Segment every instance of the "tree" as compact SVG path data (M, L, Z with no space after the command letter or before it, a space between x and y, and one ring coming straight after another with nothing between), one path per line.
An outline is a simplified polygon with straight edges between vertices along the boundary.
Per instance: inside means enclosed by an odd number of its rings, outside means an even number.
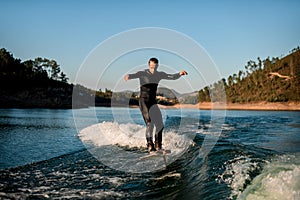
M47 72L47 76L51 79L55 80L59 80L59 74L61 71L59 66L55 60L50 60L46 58L43 58L39 57L34 60L33 65L34 70L39 73L43 73L45 71Z
M232 75L230 75L227 80L229 88L230 87L233 85L233 79Z
M263 65L262 63L262 59L261 61L260 57L257 58L258 62L258 70L261 70Z
M23 73L24 69L24 66L21 65L21 60L19 59L15 59L11 53L9 52L4 48L0 49L0 78L3 80L15 80L21 77L22 74L25 74Z
M238 75L238 83L240 83L243 77L244 73L242 70L239 70Z
M238 78L237 74L234 73L232 77L233 84L237 83L237 76Z
M222 78L221 81L225 88L227 88L227 86L226 79L224 78Z
M67 83L68 79L69 80L66 76L66 73L65 75L62 71L60 74L60 80L65 83Z
M105 97L109 97L108 98L112 97L112 90L110 90L106 88L105 89Z
M51 61L48 60L49 65L48 66L50 69L51 67L51 78L54 80L58 80L59 78L59 74L61 71L59 66L55 60L51 60Z

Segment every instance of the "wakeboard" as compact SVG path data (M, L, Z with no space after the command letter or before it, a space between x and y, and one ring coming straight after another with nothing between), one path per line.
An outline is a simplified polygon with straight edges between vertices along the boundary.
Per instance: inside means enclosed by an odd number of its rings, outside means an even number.
M171 153L171 150L169 150L163 149L159 151L155 151L151 152L144 156L140 157L141 160L153 158L160 157L164 157L165 159L165 156Z

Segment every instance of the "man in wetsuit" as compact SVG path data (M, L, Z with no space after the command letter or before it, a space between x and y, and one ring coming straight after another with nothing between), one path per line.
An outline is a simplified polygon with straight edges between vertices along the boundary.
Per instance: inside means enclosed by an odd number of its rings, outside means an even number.
M168 74L164 72L157 71L158 65L158 59L154 58L150 58L148 65L149 69L143 70L133 74L128 74L124 76L125 81L133 79L139 78L140 82L140 90L139 107L143 116L143 118L146 124L146 133L147 147L149 152L162 150L162 132L164 127L162 117L160 110L157 105L156 98L156 94L159 81L163 79L171 80L175 80L179 78L179 77L183 75L187 75L187 72L183 70L181 72L174 74ZM155 134L155 146L153 140L153 132L154 124L156 129Z

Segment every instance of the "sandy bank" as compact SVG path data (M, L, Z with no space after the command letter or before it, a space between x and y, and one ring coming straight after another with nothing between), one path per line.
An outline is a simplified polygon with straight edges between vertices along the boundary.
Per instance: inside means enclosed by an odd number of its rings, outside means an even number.
M204 103L192 104L179 104L172 106L167 106L159 105L160 108L165 109L170 109L175 108L180 109L178 108L185 109L200 109L207 110L214 109L219 110L217 109L225 110L223 109L230 110L281 110L300 111L300 102L278 102L274 103L266 102L246 103L243 104L239 103L233 103L223 104L219 103L203 102Z

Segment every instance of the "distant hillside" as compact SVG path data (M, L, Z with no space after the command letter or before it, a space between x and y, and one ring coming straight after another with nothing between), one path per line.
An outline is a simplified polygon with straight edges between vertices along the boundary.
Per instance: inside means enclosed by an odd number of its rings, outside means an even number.
M37 58L33 60L28 60L23 62L19 59L14 58L12 54L3 48L0 51L0 108L72 108L72 106L80 107L97 106L119 106L138 105L138 98L139 92L126 91L122 92L113 92L108 89L96 91L92 90L80 85L69 84L66 76L61 70L58 64L55 60L51 60L44 58ZM232 103L269 102L300 102L300 49L299 47L292 50L290 54L282 58L266 58L264 61L257 57L257 61L249 61L245 67L245 71L241 70L236 74L234 74L200 90L199 92L194 92L185 94L181 94L172 89L159 87L157 93L157 100L158 104L166 105L185 104L195 104L199 102L211 102L211 92L214 92L214 101L218 101L218 93L216 89L225 87L227 102Z
M290 54L282 58L274 58L270 59L269 57L264 60L257 58L257 61L250 60L245 67L245 71L240 70L237 74L230 75L227 79L223 79L210 86L204 88L199 91L199 101L201 102L210 101L210 92L216 88L223 84L225 87L227 102L234 103L244 103L264 101L267 102L277 102L300 101L300 50L299 47L293 49Z
M110 106L110 96L111 92L109 90L105 92L97 92L84 87L85 86L69 84L67 76L61 71L60 67L56 61L45 58L41 58L39 57L33 60L28 60L23 62L19 59L14 58L13 54L12 54L4 48L0 48L0 108L72 108L72 106L81 107L85 107L97 105ZM77 98L71 99L73 94Z
M128 105L128 102L131 105L138 105L139 93L139 91L135 91L125 90L127 91L116 92L112 92L112 98L111 98L113 106L116 105L122 106ZM171 90L167 88L163 87L158 87L157 92L157 97L156 99L158 104L165 105L174 105L178 103L178 98L180 95L179 93L174 90Z
M59 65L55 60L51 60L44 58L37 58L34 60L28 60L23 62L19 59L14 58L13 55L4 48L0 48L0 108L8 108L12 107L17 108L39 107L56 108L70 108L72 101L72 91L73 85L67 83L68 78L66 76L61 70Z

